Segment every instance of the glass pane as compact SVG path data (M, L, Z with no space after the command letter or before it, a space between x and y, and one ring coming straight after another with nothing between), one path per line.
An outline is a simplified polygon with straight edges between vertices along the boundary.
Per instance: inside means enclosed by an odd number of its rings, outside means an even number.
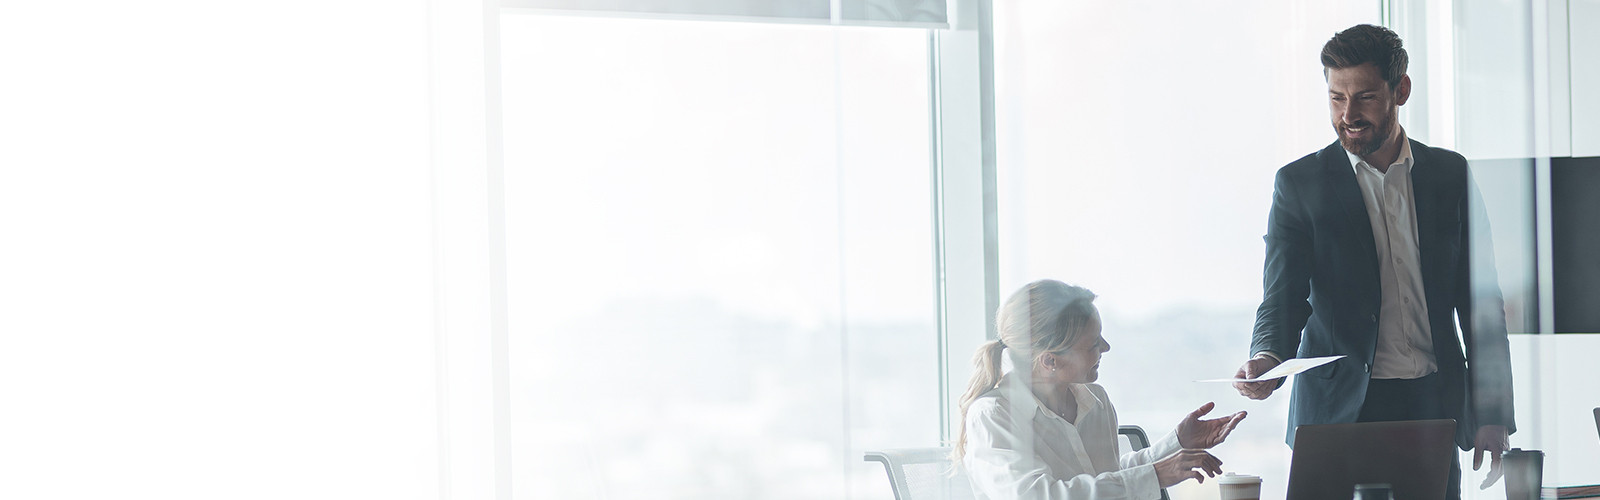
M1378 2L1249 1L1218 4L1177 1L1105 2L1038 2L1004 0L995 2L996 78L1001 288L1005 294L1034 279L1054 277L1098 292L1106 339L1114 346L1102 362L1101 377L1124 424L1142 425L1154 440L1167 433L1184 415L1208 401L1218 402L1216 416L1244 409L1251 415L1215 453L1234 471L1264 476L1263 499L1284 497L1290 453L1284 442L1288 397L1286 388L1264 402L1248 401L1226 384L1199 384L1193 380L1230 377L1248 355L1252 323L1262 295L1263 236L1276 169L1333 141L1318 52L1330 35L1353 24L1378 22ZM1174 498L1216 498L1215 484L1186 482L1170 490Z
M939 434L932 274L926 31L914 30L509 15L503 19L507 233L514 497L526 498L889 498L882 469L861 459L866 449L936 445Z
M1597 136L1580 129L1596 115L1582 104L1600 95L1592 84L1585 85L1586 68L1594 67L1593 59L1581 53L1594 50L1595 2L1573 2L1548 10L1542 2L1453 1L1458 140L1477 177L1494 240L1495 261L1513 330L1546 335L1513 335L1510 340L1517 428L1510 445L1543 453L1542 481L1545 488L1600 484L1600 418L1593 409L1600 404L1600 365L1593 361L1600 349L1600 315L1595 314L1596 251L1594 194L1600 185L1600 158L1593 157ZM1478 494L1479 498L1498 498L1506 489L1498 485ZM1565 154L1556 144L1570 140L1572 157L1548 157ZM1539 205L1550 207L1542 214Z

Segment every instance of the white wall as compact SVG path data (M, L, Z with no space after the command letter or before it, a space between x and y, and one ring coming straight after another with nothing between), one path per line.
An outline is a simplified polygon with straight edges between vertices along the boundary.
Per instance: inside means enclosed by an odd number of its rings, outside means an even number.
M4 2L0 8L0 232L0 471L0 498L430 498L438 495L424 20L422 3L293 1L246 5L159 0L142 2Z

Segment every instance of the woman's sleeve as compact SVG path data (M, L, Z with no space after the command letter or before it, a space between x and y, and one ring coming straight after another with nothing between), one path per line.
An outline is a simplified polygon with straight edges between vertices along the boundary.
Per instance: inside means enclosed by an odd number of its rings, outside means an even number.
M1035 457L1031 423L1025 420L1019 423L1007 410L990 399L974 404L969 410L966 424L968 441L963 463L973 487L991 500L1154 500L1159 497L1160 489L1153 466L1148 465L1097 474L1082 473L1065 478L1054 477L1048 467Z
M1118 456L1119 468L1126 469L1142 465L1149 465L1181 450L1181 446L1178 441L1174 430L1148 447Z

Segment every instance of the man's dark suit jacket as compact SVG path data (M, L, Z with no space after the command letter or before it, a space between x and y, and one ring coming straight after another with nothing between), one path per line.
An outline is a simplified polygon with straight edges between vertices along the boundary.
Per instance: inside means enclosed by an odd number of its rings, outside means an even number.
M1282 356L1310 357L1343 355L1347 357L1296 376L1290 405L1287 441L1291 444L1298 425L1355 422L1365 397L1376 346L1380 303L1379 267L1370 219L1352 167L1344 149L1337 142L1278 170L1265 240L1264 296L1254 327L1251 354L1267 350ZM1487 228L1469 232L1469 210L1484 212L1462 155L1411 141L1413 192L1423 287L1446 413L1457 420L1457 445L1469 450L1479 425L1500 424L1514 432L1508 341L1501 298L1494 277ZM1474 305L1472 272L1485 273ZM1468 250L1487 251L1477 270Z

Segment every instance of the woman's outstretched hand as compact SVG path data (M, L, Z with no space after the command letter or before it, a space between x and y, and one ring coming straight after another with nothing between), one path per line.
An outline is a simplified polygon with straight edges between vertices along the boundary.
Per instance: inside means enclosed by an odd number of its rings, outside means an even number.
M1177 426L1176 435L1181 447L1187 449L1209 449L1223 442L1239 422L1246 418L1246 412L1241 411L1228 416L1209 420L1199 419L1215 408L1214 402L1208 402L1186 416Z
M1153 464L1156 472L1158 481L1162 488L1170 487L1192 477L1203 484L1205 477L1213 477L1222 473L1220 466L1222 462L1214 456L1203 450L1195 449L1184 449L1158 461Z

